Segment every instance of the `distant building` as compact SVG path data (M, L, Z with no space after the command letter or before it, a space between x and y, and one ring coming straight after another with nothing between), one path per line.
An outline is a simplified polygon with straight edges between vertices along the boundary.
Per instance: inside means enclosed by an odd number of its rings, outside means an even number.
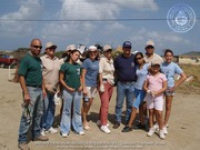
M200 65L200 55L179 55L179 61L178 59L179 64L187 64L196 65Z

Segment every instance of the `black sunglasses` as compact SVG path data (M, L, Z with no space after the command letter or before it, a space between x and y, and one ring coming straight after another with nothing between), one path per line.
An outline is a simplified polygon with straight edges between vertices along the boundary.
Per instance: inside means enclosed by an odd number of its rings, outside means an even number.
M147 46L146 49L154 49L154 47L152 46Z
M42 49L42 46L33 45L32 47L36 49Z
M136 60L141 60L142 58L143 57L140 57L136 58Z

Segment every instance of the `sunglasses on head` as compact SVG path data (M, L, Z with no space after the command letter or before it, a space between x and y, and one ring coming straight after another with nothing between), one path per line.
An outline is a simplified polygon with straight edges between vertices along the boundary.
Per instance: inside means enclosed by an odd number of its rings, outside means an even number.
M42 46L34 45L32 45L33 48L38 49L42 49Z
M154 49L154 47L152 46L147 46L146 49Z

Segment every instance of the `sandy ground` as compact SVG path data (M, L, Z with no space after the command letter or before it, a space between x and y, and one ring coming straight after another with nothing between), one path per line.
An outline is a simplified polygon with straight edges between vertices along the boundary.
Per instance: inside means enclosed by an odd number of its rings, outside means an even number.
M146 136L147 131L139 130L134 130L128 133L122 133L121 131L124 126L122 123L119 129L112 129L112 125L114 120L114 108L116 95L114 91L110 106L109 117L109 121L111 132L110 134L106 134L100 131L95 122L97 122L100 103L98 95L92 106L89 117L90 123L91 128L92 126L93 131L85 131L85 135L81 136L71 132L68 138L62 138L59 133L55 134L47 134L50 140L47 142L29 142L29 145L32 150L48 150L71 149L75 150L78 149L118 149L122 150L127 149L158 150L169 150L173 149L180 150L198 150L200 146L200 116L199 118L200 110L200 95L186 92L181 93L177 92L173 102L172 114L170 119L169 128L169 133L165 140L160 140L156 134L150 138ZM0 116L1 120L0 127L0 150L18 150L17 145L19 122L21 114L21 108L22 98L20 85L17 83L13 83L8 81L8 69L0 69ZM59 111L60 107L57 107L56 112L55 127L57 127L59 115Z

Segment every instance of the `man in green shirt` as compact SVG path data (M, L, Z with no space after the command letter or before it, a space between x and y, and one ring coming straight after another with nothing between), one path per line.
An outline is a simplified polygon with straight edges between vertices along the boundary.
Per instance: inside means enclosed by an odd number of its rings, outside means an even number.
M45 96L46 96L46 92L43 85L42 74L42 65L41 61L39 57L42 47L42 42L38 39L34 39L31 41L30 48L30 52L21 60L19 70L18 72L19 76L19 80L21 87L23 95L23 105L22 103L23 110L20 122L18 143L19 141L18 147L22 150L30 150L27 144L27 140L28 132L29 128L32 123L32 140L35 141L46 141L49 139L45 136L42 136L41 133L40 125L41 117L43 112L42 101Z

